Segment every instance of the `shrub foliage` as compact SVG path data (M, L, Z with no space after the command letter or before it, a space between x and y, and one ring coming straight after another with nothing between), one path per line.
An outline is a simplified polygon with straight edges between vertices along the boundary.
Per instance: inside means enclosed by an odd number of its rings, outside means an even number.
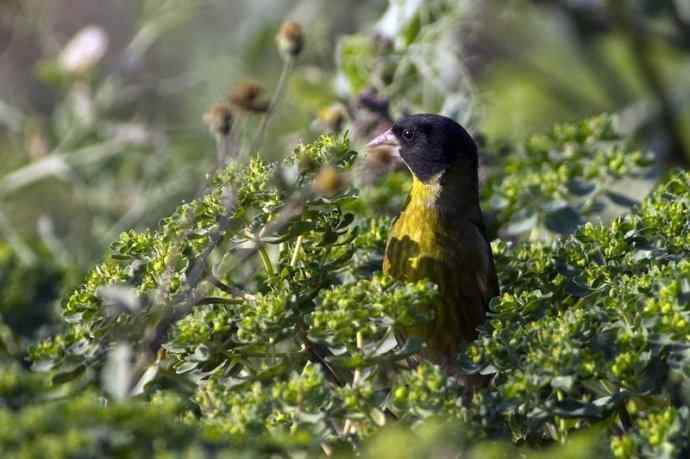
M198 198L183 204L155 230L123 233L112 245L108 256L62 304L64 331L30 349L32 367L48 375L31 374L6 358L0 383L0 417L19 427L0 430L0 450L22 449L23 457L41 457L42 451L55 452L50 457L77 457L109 454L205 457L226 454L341 454L426 456L449 450L475 457L498 457L560 441L581 445L573 454L625 457L677 457L687 451L690 266L690 174L675 172L633 211L606 223L587 223L613 195L610 187L642 171L647 159L617 135L611 117L602 116L531 138L513 156L497 156L487 172L486 207L496 212L499 232L515 237L530 232L530 240L493 242L502 289L477 340L457 357L467 371L494 375L491 386L471 394L435 366L417 357L424 344L415 338L396 344L394 330L430 320L430 312L420 308L438 294L429 282L403 284L379 273L389 219L378 212L399 195L357 191L351 177L356 156L346 137L325 136L298 148L281 164L255 159L220 170ZM560 450L545 450L544 455L561 455Z

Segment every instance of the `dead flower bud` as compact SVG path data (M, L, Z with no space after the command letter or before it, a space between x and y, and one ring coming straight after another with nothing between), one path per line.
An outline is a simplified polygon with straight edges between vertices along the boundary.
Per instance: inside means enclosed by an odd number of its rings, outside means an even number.
M327 196L332 195L342 190L347 183L347 178L342 174L337 171L335 167L329 165L321 168L317 175L312 182L312 190L316 193Z
M212 133L221 136L227 136L230 132L232 125L232 112L228 104L222 103L217 103L212 105L209 109L203 116L203 121Z
M299 158L298 165L298 170L300 174L305 174L313 172L317 169L318 165L316 161L311 158L307 156L302 156L304 157Z
M391 152L386 149L375 149L370 151L369 151L366 157L366 163L371 170L378 173L382 173L394 169L400 162L400 160L394 156Z
M249 82L251 83L242 83L235 86L230 90L229 97L230 100L233 105L245 111L249 112L262 113L267 111L269 107L269 102L265 100L260 99L265 89L259 84Z
M291 21L285 21L281 26L277 35L276 36L276 42L281 55L287 58L297 57L302 52L304 45L304 37L302 28L299 23Z
M320 110L318 116L318 122L322 127L331 132L339 132L341 129L347 117L347 113L345 107L341 104L334 104Z

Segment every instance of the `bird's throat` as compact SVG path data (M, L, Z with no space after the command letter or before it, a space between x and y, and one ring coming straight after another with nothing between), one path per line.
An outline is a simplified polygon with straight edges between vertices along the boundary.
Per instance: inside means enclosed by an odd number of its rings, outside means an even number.
M479 207L478 189L476 172L463 170L458 167L453 167L425 181L421 180L413 175L413 181L410 193L410 198L405 210L414 209L415 213L422 217L426 214L431 218L443 220L453 224L459 218L469 220L478 224L481 219L481 214Z
M434 208L438 205L441 198L441 183L440 176L433 178L427 182L423 182L414 175L412 185L410 192L410 201L407 206L413 206L418 208L421 210L426 207L429 208Z

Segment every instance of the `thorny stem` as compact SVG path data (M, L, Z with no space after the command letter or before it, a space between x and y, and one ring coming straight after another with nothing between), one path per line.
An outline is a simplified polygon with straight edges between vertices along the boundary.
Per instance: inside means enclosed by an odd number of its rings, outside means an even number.
M294 59L291 57L285 59L276 89L265 114L258 129L257 134L249 152L250 155L254 153L261 145L265 132L267 129L272 116L281 100L290 73L294 65Z

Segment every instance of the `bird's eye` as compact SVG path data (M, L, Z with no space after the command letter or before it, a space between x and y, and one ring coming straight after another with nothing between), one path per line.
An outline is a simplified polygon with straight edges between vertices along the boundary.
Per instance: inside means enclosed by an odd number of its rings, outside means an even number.
M412 140L414 136L414 134L412 130L410 129L404 129L402 133L403 138L407 140Z

